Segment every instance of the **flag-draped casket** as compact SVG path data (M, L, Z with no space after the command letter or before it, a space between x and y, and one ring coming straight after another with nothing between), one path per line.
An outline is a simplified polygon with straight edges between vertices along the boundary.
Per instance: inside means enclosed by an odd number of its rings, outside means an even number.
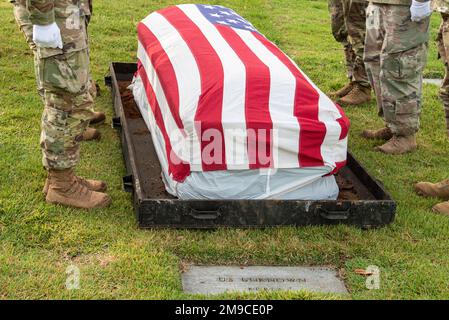
M331 175L345 165L349 122L341 108L330 100L298 67L290 58L264 36L249 22L230 9L221 6L186 4L171 7L152 13L138 25L138 67L133 86L134 97L151 132L162 168L162 176L168 191L177 196L187 198L263 198L292 196L311 198L302 193L314 192L327 197L326 188L332 188L335 197L335 181Z

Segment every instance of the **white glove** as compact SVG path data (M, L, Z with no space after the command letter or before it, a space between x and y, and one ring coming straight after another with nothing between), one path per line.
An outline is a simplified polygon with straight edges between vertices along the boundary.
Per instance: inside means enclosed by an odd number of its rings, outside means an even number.
M413 0L412 3L410 10L411 14L411 20L414 22L419 22L424 19L430 16L431 16L432 12L431 5L431 1L423 2L419 2L415 0Z
M33 40L35 44L39 47L50 48L58 48L63 49L63 43L60 30L55 22L49 25L33 25Z

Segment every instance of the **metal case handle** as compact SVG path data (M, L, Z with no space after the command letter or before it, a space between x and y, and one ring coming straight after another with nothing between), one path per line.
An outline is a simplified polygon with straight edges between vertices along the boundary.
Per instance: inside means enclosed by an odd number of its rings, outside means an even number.
M132 193L134 190L133 177L132 175L128 175L123 177L123 183L124 191Z
M105 81L105 85L108 87L112 87L112 78L109 74L108 76L105 76L104 81Z
M114 129L118 129L122 128L121 119L120 117L114 117L112 120L112 126Z
M197 220L214 220L218 219L221 215L221 208L220 208L216 210L199 210L192 208L191 208L189 213L190 214L188 215Z
M348 220L351 214L351 209L350 209L343 211L332 211L322 208L318 208L319 213L321 217L327 220L338 221L344 220Z

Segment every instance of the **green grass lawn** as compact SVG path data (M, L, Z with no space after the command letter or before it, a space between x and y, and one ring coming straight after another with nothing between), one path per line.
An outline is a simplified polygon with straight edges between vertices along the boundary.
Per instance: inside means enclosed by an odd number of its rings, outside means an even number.
M39 145L41 102L35 91L32 56L15 24L9 2L0 1L0 298L7 299L103 298L108 299L141 298L152 299L197 298L183 294L179 271L187 264L266 265L331 265L340 269L351 294L346 297L305 293L262 293L255 295L226 295L219 298L261 298L300 299L322 298L383 299L422 299L449 298L449 218L433 214L429 209L439 200L418 198L413 191L413 183L422 180L436 181L449 177L449 147L442 107L438 99L438 87L429 85L425 87L425 98L418 152L406 156L390 157L373 152L374 143L358 138L362 129L380 127L382 123L376 115L375 104L345 110L352 121L350 145L353 152L374 175L382 181L398 202L397 220L385 229L366 231L344 226L330 227L284 228L264 230L171 231L167 230L142 231L137 229L130 195L122 191L121 179L125 171L118 134L108 125L100 126L104 139L98 143L83 143L82 160L78 169L80 175L103 179L108 182L113 203L109 209L88 212L47 205L41 193L46 171L42 170ZM257 27L299 63L302 69L326 92L346 83L342 47L332 39L326 0L229 0L210 2L230 6L254 23ZM163 0L95 0L95 11L90 30L93 77L101 83L111 61L132 62L136 60L136 24L150 12L176 2ZM436 14L433 18L432 42L426 74L432 77L442 77L443 65L436 58L435 39L439 18ZM353 271L371 265L379 266L381 271L381 288L370 291L365 288L365 279ZM81 269L81 290L65 290L66 269L72 263ZM110 93L104 86L95 108L105 111L110 119L113 115Z

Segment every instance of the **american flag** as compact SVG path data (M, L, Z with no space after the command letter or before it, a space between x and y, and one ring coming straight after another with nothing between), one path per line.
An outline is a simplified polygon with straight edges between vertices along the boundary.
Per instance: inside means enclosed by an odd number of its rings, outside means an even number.
M332 102L297 66L293 61L263 35L249 22L232 10L223 6L186 4L174 6L152 13L138 25L138 71L136 75L142 80L146 96L146 107L139 106L153 136L159 138L165 152L160 161L175 181L182 182L193 171L239 170L270 168L299 168L328 166L330 171L336 171L344 165L346 160L349 121L339 106Z

